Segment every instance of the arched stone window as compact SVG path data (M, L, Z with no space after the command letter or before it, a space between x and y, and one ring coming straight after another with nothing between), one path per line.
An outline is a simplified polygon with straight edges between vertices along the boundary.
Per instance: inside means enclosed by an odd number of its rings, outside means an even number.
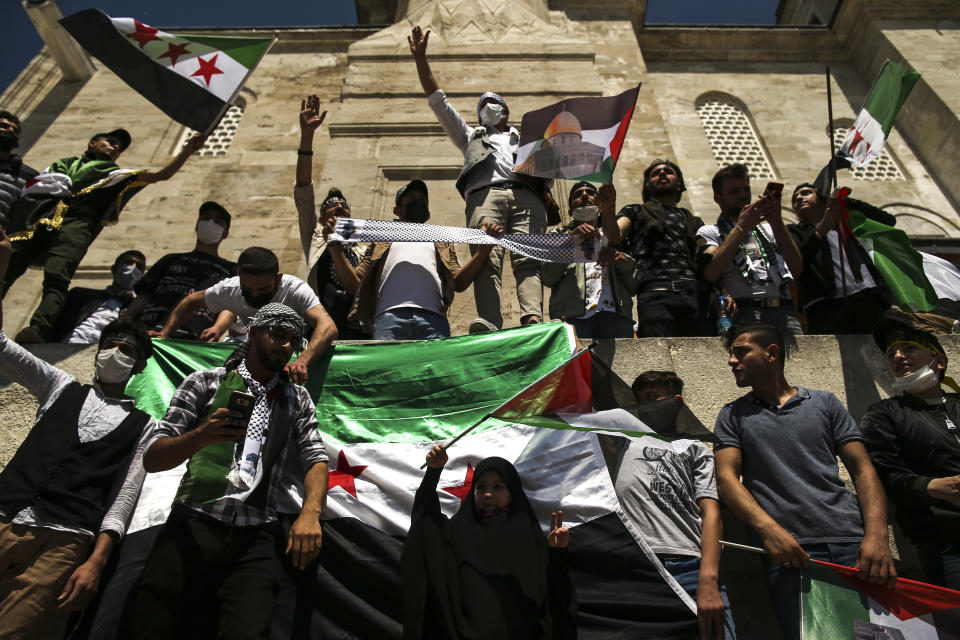
M246 104L243 98L237 98L234 104L229 107L217 127L208 137L203 147L193 155L206 156L224 156L228 151L239 126ZM181 141L181 147L192 134L189 130L184 130Z
M903 180L905 177L890 153L888 144L885 144L881 155L863 167L851 168L853 180L889 181L894 180ZM835 121L832 133L834 150L838 150L847 136L852 125L852 121L848 120Z
M717 164L722 167L735 163L741 163L748 166L751 179L776 179L776 173L771 160L743 104L733 96L713 92L700 96L696 102L696 109Z

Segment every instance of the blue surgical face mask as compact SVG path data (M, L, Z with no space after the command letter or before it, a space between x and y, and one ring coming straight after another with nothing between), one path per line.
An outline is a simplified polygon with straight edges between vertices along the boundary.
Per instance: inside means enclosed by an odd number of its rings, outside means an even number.
M132 290L134 286L143 276L143 272L134 264L127 264L119 267L114 277L114 282L119 289L126 290Z

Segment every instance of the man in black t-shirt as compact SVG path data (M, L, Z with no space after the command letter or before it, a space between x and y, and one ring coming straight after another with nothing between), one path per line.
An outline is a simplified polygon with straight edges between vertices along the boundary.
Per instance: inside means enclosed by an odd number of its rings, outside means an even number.
M704 222L686 209L677 206L685 187L681 170L676 164L668 160L656 159L644 170L643 204L626 205L616 216L606 215L602 217L603 230L612 245L635 259L640 278L637 294L637 337L702 335L704 326L698 300L697 261L703 241L696 233Z
M150 329L157 329L163 326L173 308L186 296L198 290L202 290L219 281L235 275L236 264L218 256L219 245L229 234L231 216L225 208L216 202L208 201L200 206L196 229L197 239L194 251L165 255L147 272L134 288L137 297L124 315L131 320L135 319ZM193 315L176 337L208 341L217 339L235 318L231 312L223 312L219 316L210 310L202 309Z

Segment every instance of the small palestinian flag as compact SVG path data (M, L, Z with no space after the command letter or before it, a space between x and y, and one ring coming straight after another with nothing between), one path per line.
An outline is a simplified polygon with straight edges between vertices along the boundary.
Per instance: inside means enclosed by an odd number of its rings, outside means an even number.
M894 588L889 589L882 585L871 584L858 578L856 569L814 560L812 566L803 572L803 586L801 590L802 640L955 640L960 638L960 592L906 579L898 579Z
M854 167L862 167L881 154L886 140L900 110L919 78L921 74L887 59L849 133L838 152L838 156L848 159Z
M520 144L514 172L545 178L580 179L603 183L611 183L614 169L624 142L634 110L640 87L633 88L615 97L592 97L568 99L547 107L523 114Z
M164 32L130 18L111 18L98 9L87 9L63 18L60 23L85 49L120 77L126 83L178 123L206 134L214 129L249 76L275 40L271 38L228 37L195 35L183 36Z

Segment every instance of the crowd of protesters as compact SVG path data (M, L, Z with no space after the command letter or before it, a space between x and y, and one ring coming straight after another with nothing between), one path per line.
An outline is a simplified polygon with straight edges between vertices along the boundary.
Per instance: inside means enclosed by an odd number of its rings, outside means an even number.
M0 233L0 278L5 292L31 263L44 266L43 301L13 342L0 330L0 372L26 387L41 404L34 427L0 476L0 636L49 639L63 632L67 612L89 604L107 560L130 520L145 474L187 464L174 507L151 553L137 597L133 637L175 637L189 623L205 637L266 637L284 556L301 569L318 555L322 537L319 518L327 488L327 454L306 382L310 365L326 354L335 339L428 339L450 337L448 314L455 294L473 286L478 315L469 332L501 330L502 248L475 245L463 265L450 242L374 242L364 249L330 239L338 220L354 214L342 190L332 187L317 206L312 177L313 136L325 118L316 95L303 100L294 194L308 279L283 274L272 250L249 246L232 262L219 254L233 217L223 205L208 200L199 206L194 250L162 256L149 268L145 254L133 247L117 255L106 289L68 288L75 269L104 224L116 216L116 160L133 141L124 129L94 134L82 156L60 159L39 175L15 155L21 124L14 114L0 110L0 221L13 238ZM866 581L891 586L897 574L887 541L887 497L932 583L960 589L960 396L945 393L947 356L934 333L884 313L891 304L883 281L856 240L841 232L842 204L809 182L795 186L789 204L799 223L784 223L781 184L770 183L753 198L747 166L722 167L712 178L717 223L709 225L680 205L686 188L680 165L658 158L644 169L641 201L619 207L614 186L579 181L566 194L570 222L560 225L548 182L512 173L519 137L502 96L483 93L473 127L448 103L427 62L427 35L415 28L409 40L422 88L444 131L465 157L456 186L466 203L464 223L491 235L553 232L603 245L595 262L545 263L513 255L522 325L544 322L543 287L550 288L548 318L570 323L584 339L723 335L735 383L750 392L723 407L716 419L716 452L698 441L622 440L611 472L623 508L668 571L697 603L702 638L737 636L720 572L721 500L754 531L764 550L769 594L785 638L799 637L799 572L813 558L855 567ZM415 579L421 609L406 616L417 637L489 637L575 637L575 600L563 554L572 542L558 510L548 532L541 531L514 466L498 457L479 462L468 501L449 522L439 511L435 483L448 457L441 446L427 453L427 472L412 508L419 535L411 536L409 553L428 558L440 540L452 551ZM870 406L859 427L834 394L787 382L784 366L789 336L805 332L873 334L901 394ZM241 343L223 367L193 373L176 389L163 420L153 420L123 393L128 379L146 367L154 337ZM94 383L85 385L19 346L40 341L98 344ZM393 214L404 223L423 224L430 220L429 186L415 179L396 191ZM683 382L671 372L646 372L633 385L639 403L682 401ZM204 140L194 136L166 168L132 175L140 186L172 177ZM21 202L36 179L61 186L25 209ZM859 202L866 216L892 226L894 216ZM851 474L856 494L839 477L838 456ZM276 522L284 512L295 522L286 536ZM455 601L440 596L462 590L475 595Z

